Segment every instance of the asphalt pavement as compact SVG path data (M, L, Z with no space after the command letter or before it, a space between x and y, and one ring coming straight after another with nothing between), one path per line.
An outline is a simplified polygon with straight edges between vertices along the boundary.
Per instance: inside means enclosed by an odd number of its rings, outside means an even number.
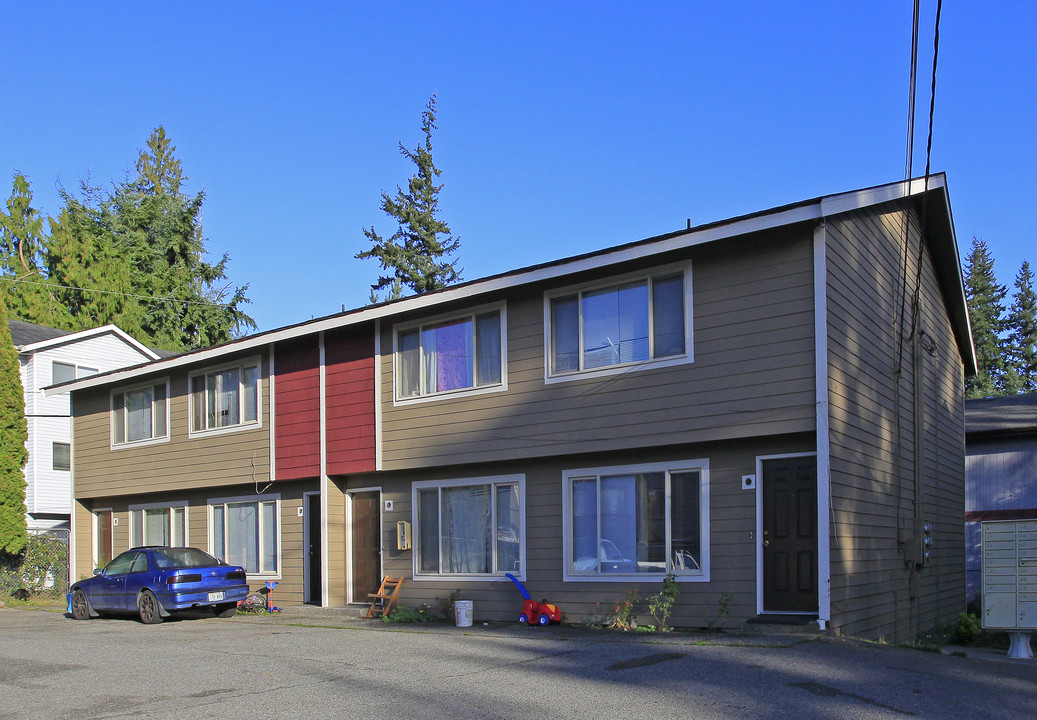
M1037 716L1037 661L1008 659L1003 652L974 657L936 653L824 636L677 633L658 635L561 626L545 628L480 624L465 629L443 624L393 625L359 618L331 609L308 608L276 614L222 619L195 617L146 626L130 618L74 621L58 610L0 609L0 720L38 718L420 718L429 720L461 718L742 718L853 719L902 718L1032 720Z

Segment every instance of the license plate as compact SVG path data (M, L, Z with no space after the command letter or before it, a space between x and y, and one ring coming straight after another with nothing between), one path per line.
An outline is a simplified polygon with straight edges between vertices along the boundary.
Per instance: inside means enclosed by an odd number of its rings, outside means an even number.
M208 601L215 602L224 600L225 595L223 591L218 592L208 592Z

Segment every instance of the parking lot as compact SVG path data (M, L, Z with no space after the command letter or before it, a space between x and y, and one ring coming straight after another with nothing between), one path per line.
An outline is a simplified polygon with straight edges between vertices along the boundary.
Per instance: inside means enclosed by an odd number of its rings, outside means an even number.
M0 719L45 718L373 718L891 718L895 717L1020 719L1037 717L1037 662L1000 659L980 660L830 638L681 634L654 636L554 627L388 625L315 610L299 615L187 619L147 627L131 619L98 619L79 623L56 611L0 609Z

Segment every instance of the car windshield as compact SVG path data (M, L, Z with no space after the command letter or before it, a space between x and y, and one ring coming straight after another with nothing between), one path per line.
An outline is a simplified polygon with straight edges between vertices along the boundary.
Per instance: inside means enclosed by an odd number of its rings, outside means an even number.
M219 560L196 548L168 548L154 551L154 563L159 568L187 568L217 566L221 564Z

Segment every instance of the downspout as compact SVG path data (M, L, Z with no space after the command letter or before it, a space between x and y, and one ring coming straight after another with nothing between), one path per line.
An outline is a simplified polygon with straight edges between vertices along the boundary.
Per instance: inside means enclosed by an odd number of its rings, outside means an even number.
M829 391L828 339L827 326L827 294L826 223L823 215L813 234L814 284L815 385L815 419L817 480L818 590L818 625L822 630L827 628L831 621L831 549L830 528L831 506L830 480Z

